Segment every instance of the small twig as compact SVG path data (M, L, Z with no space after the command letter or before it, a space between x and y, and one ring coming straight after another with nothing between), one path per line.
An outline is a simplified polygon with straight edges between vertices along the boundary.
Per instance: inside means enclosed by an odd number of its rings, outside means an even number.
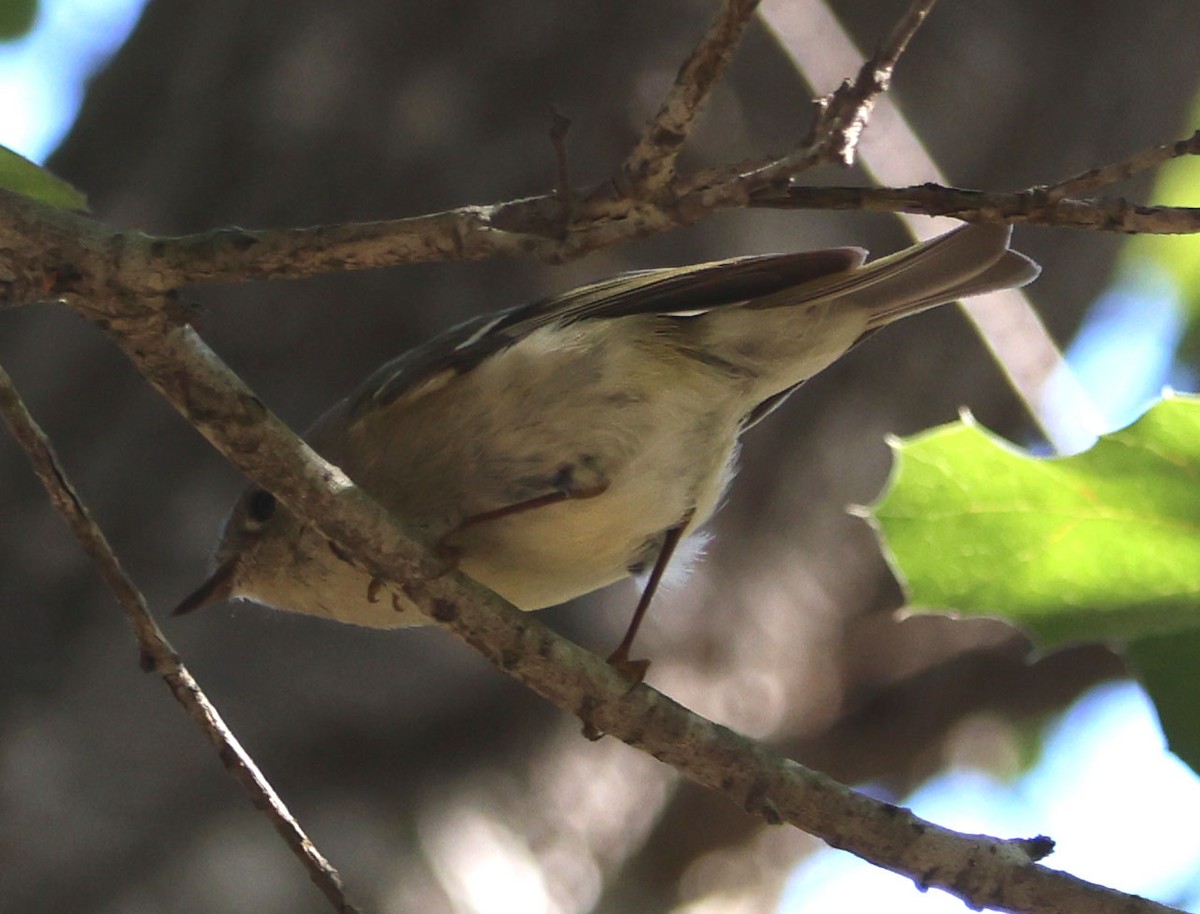
M728 65L748 23L758 7L760 0L722 0L721 6L701 41L681 67L659 110L620 169L621 188L638 197L652 197L668 186L674 177L677 159L690 134L699 110Z
M308 871L312 880L339 913L354 914L357 910L347 899L341 877L311 841L224 722L156 624L139 590L124 570L105 537L69 481L45 433L29 413L6 371L0 366L0 411L18 443L22 446L55 507L93 561L101 577L116 596L134 633L141 652L143 669L158 672L180 704L218 750L222 763L249 794L252 803L264 812Z
M889 88L895 66L937 0L914 0L875 54L864 62L853 82L845 82L833 93L820 101L818 116L804 141L789 154L742 168L739 174L730 169L719 169L697 175L678 188L672 213L679 222L692 221L718 209L750 205L751 198L772 189L779 190L804 171L829 161L852 165L859 139L868 122L877 97Z
M914 0L875 54L865 61L853 82L846 82L821 102L821 112L809 136L802 145L803 155L813 161L834 160L848 166L853 164L856 148L872 112L876 98L888 90L896 65L937 0Z
M1056 202L1125 180L1137 173L1157 167L1172 159L1188 155L1200 154L1200 129L1190 137L1168 144L1161 145L1142 150L1123 160L1103 166L1098 166L1044 188L1039 188L1050 202Z
M556 193L562 208L564 223L571 220L575 206L575 197L570 183L569 164L566 141L571 125L571 120L556 109L551 110L552 119L550 137L555 156L556 180Z
M903 213L952 217L974 222L1001 222L1076 228L1120 233L1185 234L1200 232L1200 208L1139 205L1120 198L1085 200L1066 199L1051 201L1041 187L1009 193L979 191L931 184L904 188L838 187L791 186L783 190L770 189L751 198L749 205L753 207Z

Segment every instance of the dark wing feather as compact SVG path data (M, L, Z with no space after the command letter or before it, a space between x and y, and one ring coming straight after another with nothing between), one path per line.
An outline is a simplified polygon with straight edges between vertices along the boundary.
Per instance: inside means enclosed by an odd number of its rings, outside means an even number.
M381 367L365 381L350 403L351 417L365 408L388 405L426 385L438 387L539 328L552 324L562 325L590 319L607 319L648 313L677 314L702 311L734 305L816 279L861 266L867 253L860 248L840 248L800 253L743 257L677 268L657 269L628 273L577 288L567 293L472 319L407 352Z

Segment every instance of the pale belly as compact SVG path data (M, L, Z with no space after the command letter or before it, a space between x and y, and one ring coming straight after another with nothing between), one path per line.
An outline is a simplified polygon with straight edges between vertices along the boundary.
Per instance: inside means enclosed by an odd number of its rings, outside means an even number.
M657 556L664 531L686 520L685 534L694 531L714 513L728 478L737 446L734 433L700 444L694 430L688 435L669 422L662 436L649 436L644 451L614 474L607 489L601 494L538 507L467 527L447 538L456 556L456 568L523 610L533 610L556 605L628 577L631 564L642 563L648 571ZM244 593L261 602L366 626L388 628L427 624L427 620L404 595L402 588L379 588L363 571L337 558L322 541L305 551L315 560L290 577L290 593ZM687 459L677 453L664 462L662 450L685 446L697 448Z
M713 469L713 455L705 453L700 477L680 472L669 479L645 471L635 462L601 494L532 509L480 525L453 537L455 545L463 549L458 569L523 609L531 610L559 604L627 577L633 564L652 565L666 530L686 520L688 533L706 520L714 510L724 484L723 461Z

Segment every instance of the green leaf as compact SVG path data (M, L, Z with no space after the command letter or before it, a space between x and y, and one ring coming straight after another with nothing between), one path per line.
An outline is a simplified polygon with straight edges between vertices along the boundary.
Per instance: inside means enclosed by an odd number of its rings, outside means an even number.
M0 41L7 41L21 37L31 29L36 19L38 5L37 0L0 0Z
M1006 618L1029 630L1044 648L1079 640L1131 640L1155 634L1200 629L1200 397L1172 396L1158 404L1130 427L1102 438L1090 452L1067 458L1037 459L974 425L970 418L895 444L893 476L879 503L868 509L895 572L918 608Z
M1127 646L1127 656L1155 705L1161 726L1167 738L1169 748L1195 771L1200 772L1200 683L1194 673L1200 653L1200 629L1186 632L1151 636L1130 642Z
M20 155L0 145L0 187L41 201L59 208L80 211L88 211L86 196L71 185Z

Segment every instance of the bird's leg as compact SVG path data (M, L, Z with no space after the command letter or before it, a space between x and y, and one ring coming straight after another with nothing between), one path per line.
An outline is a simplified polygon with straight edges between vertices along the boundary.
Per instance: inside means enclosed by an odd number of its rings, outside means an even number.
M512 516L569 500L593 498L602 494L609 488L610 482L604 475L590 465L593 461L585 457L578 464L572 463L562 464L552 478L546 481L550 490L524 500L469 516L441 538L436 548L439 556L454 562L457 558L457 548L448 541L468 528L484 523ZM580 469L588 471L586 480L580 480Z
M633 660L629 659L629 652L645 614L674 552L695 511L689 510L680 522L667 529L647 582L644 588L622 641L607 659L607 663L632 680L631 688L642 682L650 664L649 659ZM583 725L581 733L589 741L598 741L605 733L589 720L586 715L581 715Z
M663 541L623 639L607 660L609 664L637 683L642 681L650 664L648 659L630 660L629 653L642 621L675 550L693 516L693 511L689 510L679 522L666 530Z

